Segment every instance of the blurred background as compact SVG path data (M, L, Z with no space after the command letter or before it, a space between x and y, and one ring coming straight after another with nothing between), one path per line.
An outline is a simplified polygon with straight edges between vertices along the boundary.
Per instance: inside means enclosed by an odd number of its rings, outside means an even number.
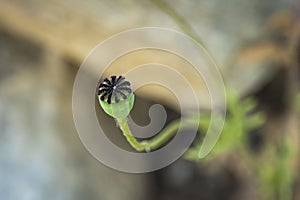
M171 0L114 1L94 0L51 0L47 1L33 0L0 0L0 200L7 200L51 200L85 199L124 200L167 200L198 199L209 200L226 199L230 200L277 199L283 200L300 199L299 187L299 152L300 74L300 2L295 0L268 0L264 1L228 0L197 1ZM186 33L197 41L203 41L219 65L227 88L237 93L229 97L228 120L225 124L227 136L236 131L237 124L248 125L247 117L234 122L235 113L239 113L243 116L250 116L258 112L265 116L257 125L242 129L239 137L228 136L232 141L226 150L221 150L204 160L194 161L182 158L164 169L144 174L131 174L115 171L105 166L96 160L89 154L80 141L75 128L72 115L72 87L77 70L84 59L95 46L109 37L121 31L146 26L152 26L174 29ZM138 93L137 105L133 111L133 116L141 125L149 122L147 108L154 103L160 103L166 106L169 119L173 119L180 116L176 102L165 90L157 90L153 96L153 90L146 89ZM117 61L111 65L133 66L153 60L160 61L155 52L146 52L141 54L131 55L130 59ZM234 112L248 106L242 103L247 97L252 99L257 103L252 103L253 110L242 112ZM200 91L207 90L202 81L195 81L192 86ZM204 97L201 103L203 109L209 109L209 100ZM182 67L186 77L192 76L193 72L187 67ZM115 67L106 73L124 73ZM116 126L112 120L107 119L107 124L112 127ZM175 59L159 54L166 61ZM216 145L222 146L222 141Z

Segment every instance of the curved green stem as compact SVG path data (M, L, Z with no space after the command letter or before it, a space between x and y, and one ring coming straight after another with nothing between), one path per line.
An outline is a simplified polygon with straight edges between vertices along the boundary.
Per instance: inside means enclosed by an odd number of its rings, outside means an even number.
M160 133L155 137L153 139L149 140L138 141L133 135L128 125L127 119L117 119L119 126L130 145L137 151L147 151L153 150L158 148L164 144L172 137L176 134L176 132L180 127L185 128L187 128L193 126L197 126L199 125L199 121L193 120L186 120L181 122L181 120L176 120L172 122Z
M129 128L127 121L127 119L117 119L118 124L124 135L131 146L137 151L144 151L145 149L145 145L138 141L136 139L132 134Z

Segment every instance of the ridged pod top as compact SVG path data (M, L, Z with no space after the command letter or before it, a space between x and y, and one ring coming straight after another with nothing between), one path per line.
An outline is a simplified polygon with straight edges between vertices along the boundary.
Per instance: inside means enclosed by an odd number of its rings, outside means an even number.
M97 95L98 95L100 100L103 101L107 102L108 104L115 103L119 103L119 102L127 99L132 92L130 82L126 81L124 76L118 76L120 77L114 76L109 77L111 78L106 78L100 83L98 87L98 91Z

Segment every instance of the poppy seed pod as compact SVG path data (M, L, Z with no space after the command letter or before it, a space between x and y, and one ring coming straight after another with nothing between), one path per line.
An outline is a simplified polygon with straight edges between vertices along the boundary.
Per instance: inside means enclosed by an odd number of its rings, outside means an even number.
M126 81L124 76L118 76L120 77L112 76L110 78L106 78L99 84L97 93L100 104L104 111L111 116L117 119L125 119L129 114L133 106L134 102L134 95L131 88L130 82Z

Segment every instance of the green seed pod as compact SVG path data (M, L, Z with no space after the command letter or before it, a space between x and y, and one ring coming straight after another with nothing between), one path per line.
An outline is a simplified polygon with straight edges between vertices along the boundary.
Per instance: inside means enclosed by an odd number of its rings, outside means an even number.
M117 77L115 76L111 76L110 79L106 78L99 84L98 89L98 98L101 106L106 113L111 116L117 119L125 119L129 114L133 106L134 102L134 95L130 86L129 82L125 80L125 77L121 76Z

